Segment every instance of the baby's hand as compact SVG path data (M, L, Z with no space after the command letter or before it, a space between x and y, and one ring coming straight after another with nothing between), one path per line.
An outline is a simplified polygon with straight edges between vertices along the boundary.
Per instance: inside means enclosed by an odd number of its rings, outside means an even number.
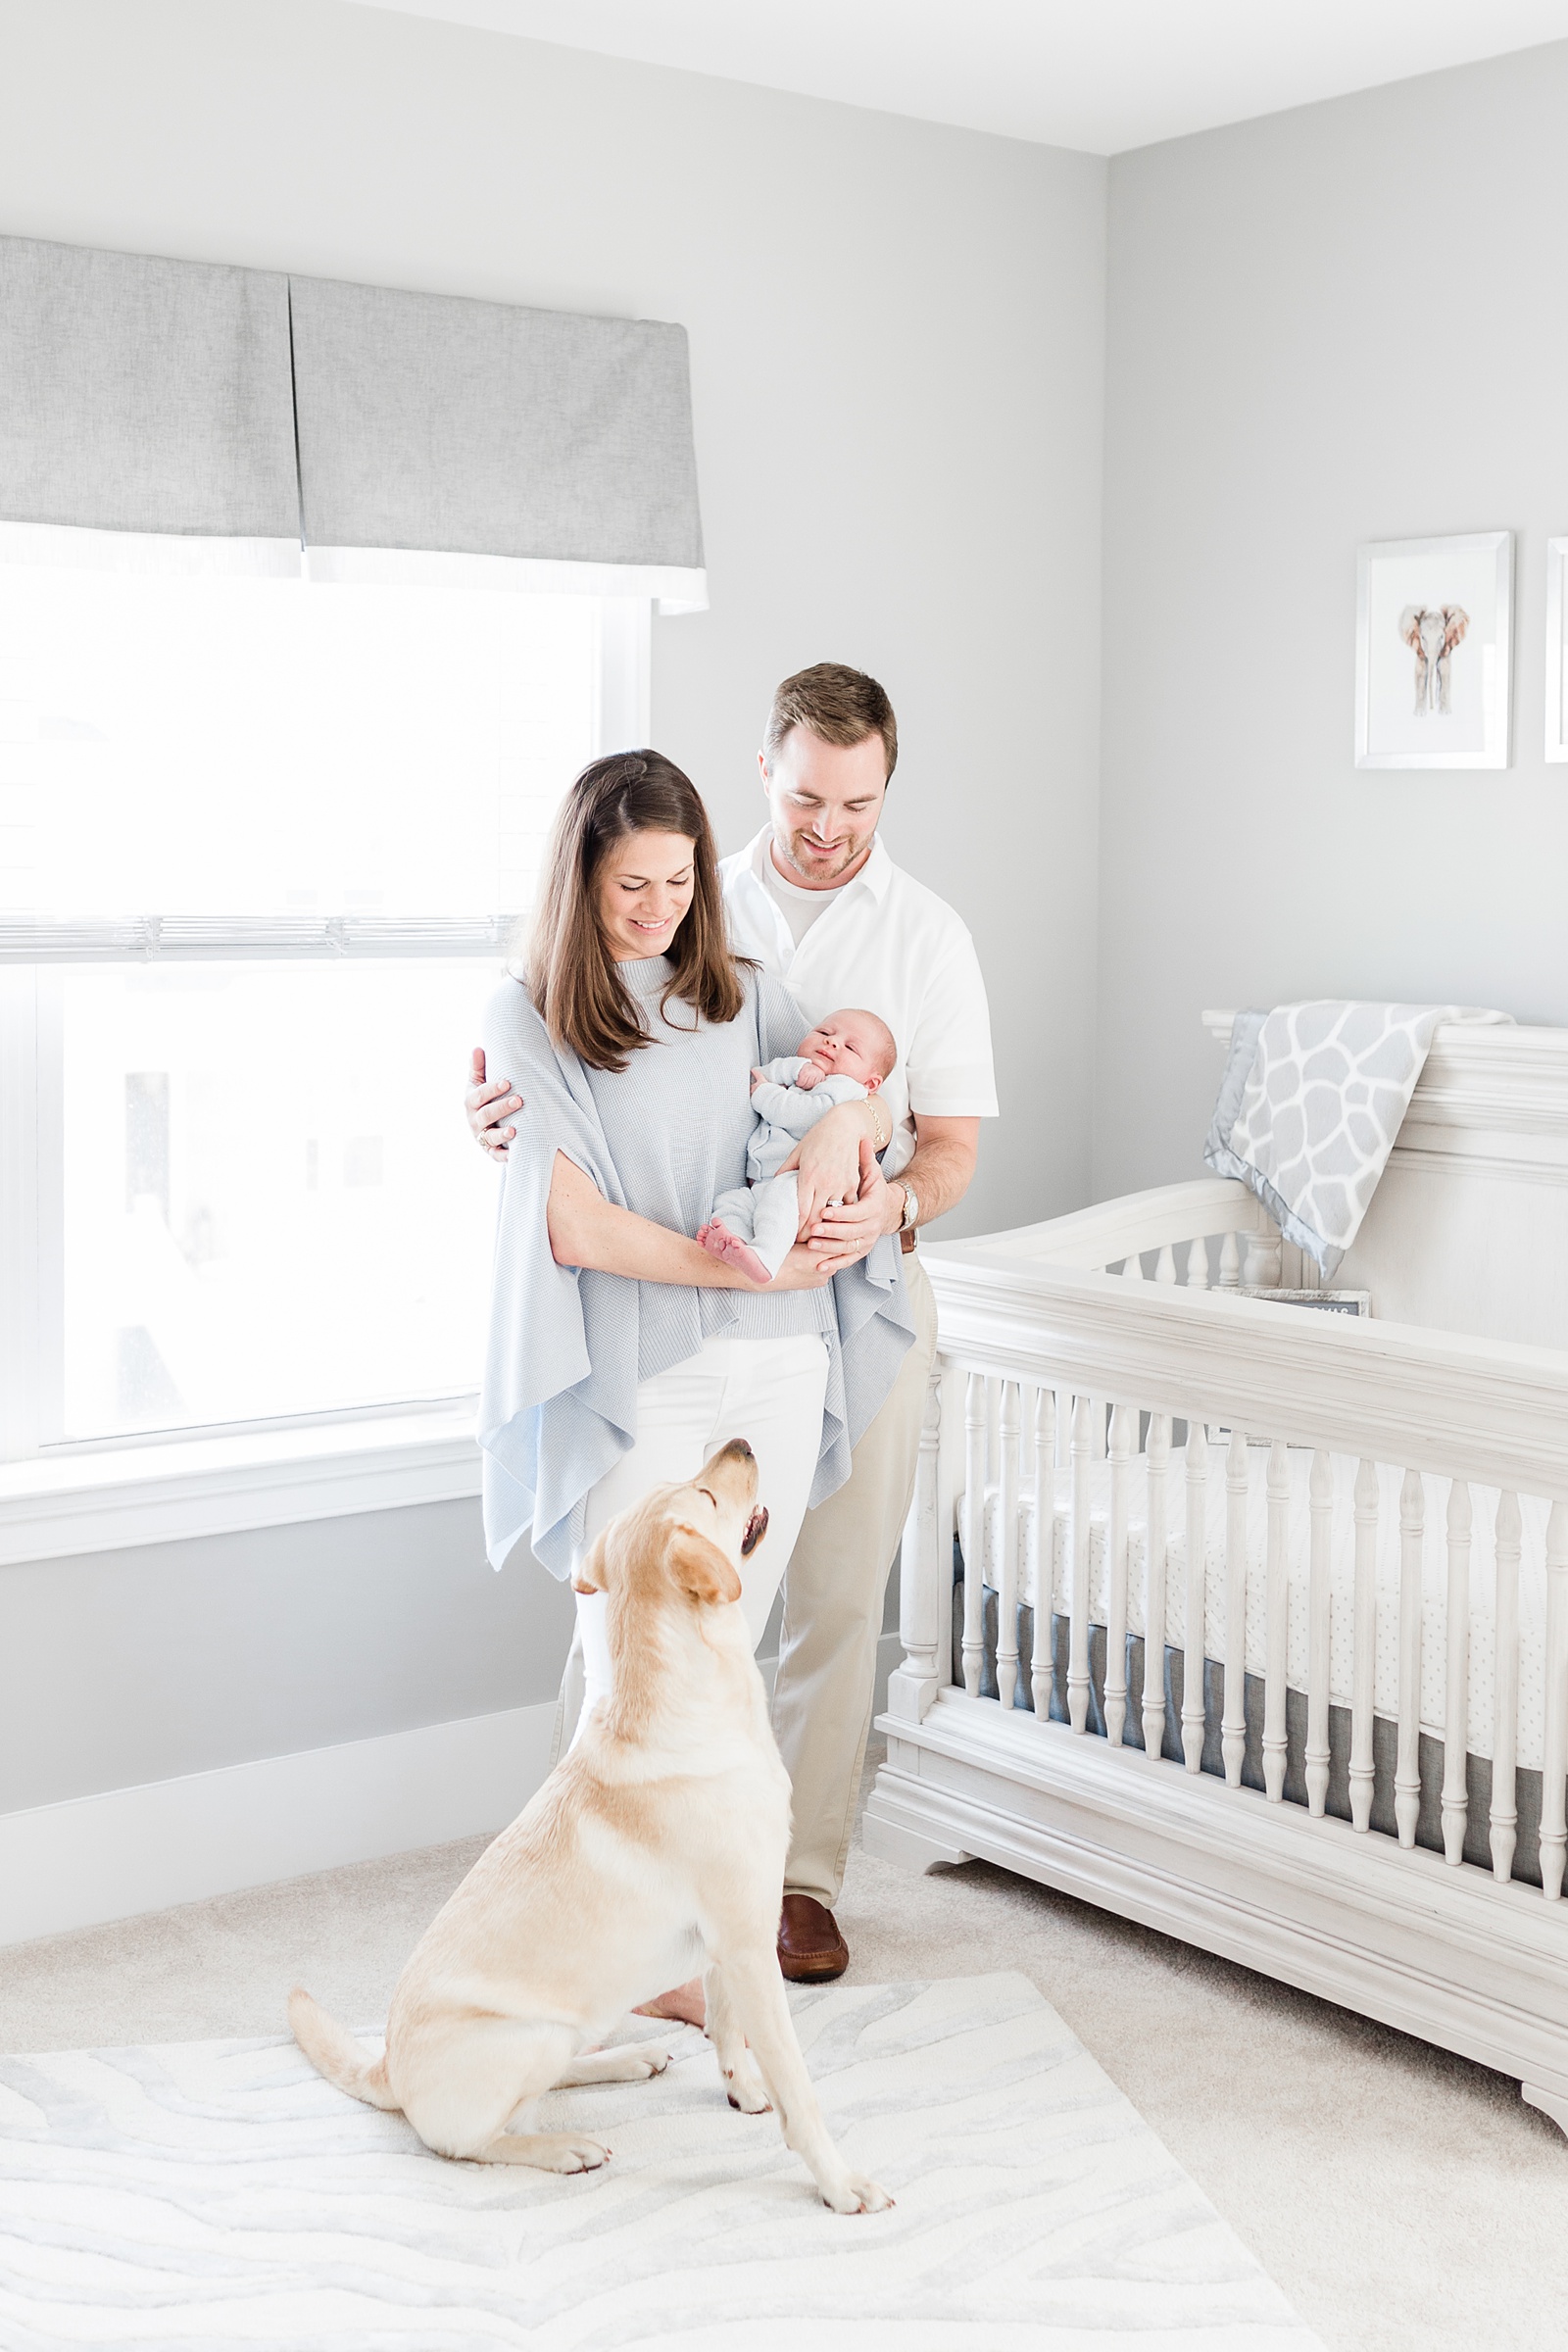
M751 1091L755 1092L758 1087L767 1082L765 1072L760 1068L754 1065L751 1071Z
M809 1091L819 1083L824 1074L820 1067L810 1060L806 1060L803 1065L795 1083L802 1091Z

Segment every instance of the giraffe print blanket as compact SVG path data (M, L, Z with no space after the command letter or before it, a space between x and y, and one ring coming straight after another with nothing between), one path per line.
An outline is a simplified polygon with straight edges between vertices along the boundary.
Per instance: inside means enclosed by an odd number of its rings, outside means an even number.
M1500 1011L1450 1006L1316 1000L1240 1013L1233 1028L1228 1062L1202 1157L1208 1168L1249 1185L1290 1240L1301 1247L1331 1278L1360 1228L1425 1062L1435 1030L1443 1022L1500 1024L1512 1019Z

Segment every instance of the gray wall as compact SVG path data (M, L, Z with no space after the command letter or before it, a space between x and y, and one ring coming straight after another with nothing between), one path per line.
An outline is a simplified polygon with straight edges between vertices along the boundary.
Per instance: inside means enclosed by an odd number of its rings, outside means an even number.
M787 669L829 656L875 669L896 698L905 745L887 828L894 852L950 897L975 928L994 1000L1005 1118L987 1132L982 1172L960 1221L970 1231L1076 1205L1088 1193L1098 712L1099 538L1105 168L1099 160L318 0L0 0L0 229L574 309L678 319L689 327L712 612L656 628L653 732L708 794L728 847L762 821L752 762L770 687ZM451 1514L414 1512L0 1572L0 1650L16 1687L1 1707L0 1807L520 1703L553 1686L565 1623L558 1595L530 1569L494 1582ZM308 1595L318 1650L291 1645ZM454 1105L466 1047L453 1039Z
M1567 213L1568 46L1558 45L1119 157L1111 167L1106 423L1104 710L1095 1195L1195 1175L1220 1063L1197 1020L1201 1007L1325 995L1491 1004L1534 1019L1568 1021L1563 879L1568 843L1568 780L1543 760L1544 539L1568 531L1568 315L1559 288ZM1357 772L1352 760L1353 622L1357 543L1507 526L1517 531L1514 766L1501 774Z

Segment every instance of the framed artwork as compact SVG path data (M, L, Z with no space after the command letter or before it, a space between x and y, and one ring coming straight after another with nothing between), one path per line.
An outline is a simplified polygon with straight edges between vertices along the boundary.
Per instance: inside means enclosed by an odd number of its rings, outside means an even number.
M1356 761L1357 768L1506 768L1509 759L1513 533L1504 530L1459 536L1364 545L1357 554Z
M1568 686L1568 663L1565 660L1564 631L1568 618L1568 599L1564 596L1565 567L1568 564L1568 539L1558 538L1547 541L1545 681L1545 758L1548 762L1568 762L1568 710L1564 699Z

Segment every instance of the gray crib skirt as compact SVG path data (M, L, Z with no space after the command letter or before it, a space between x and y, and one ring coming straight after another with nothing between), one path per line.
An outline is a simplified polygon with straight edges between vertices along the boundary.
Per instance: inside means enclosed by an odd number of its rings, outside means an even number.
M1512 1877L1540 1886L1541 1772L1520 1768L1516 1774L1517 1840ZM1415 1842L1441 1853L1445 1848L1440 1815L1446 1742L1422 1731L1419 1742L1420 1798ZM1380 1716L1374 1718L1371 1830L1396 1836L1394 1794L1398 1726ZM1491 1759L1467 1756L1468 1813L1463 1859L1490 1870ZM1348 1782L1352 1724L1348 1708L1332 1704L1329 1711L1330 1777L1325 1810L1340 1819L1351 1819ZM1288 1690L1285 1801L1305 1806L1306 1694ZM1224 1665L1205 1659L1202 1771L1223 1779L1221 1729L1225 1699ZM1246 1677L1243 1786L1262 1791L1263 1679L1250 1672ZM1167 1645L1163 1662L1165 1719L1161 1754L1179 1764L1183 1759L1180 1719L1185 1688L1185 1655ZM1127 1711L1122 1743L1142 1750L1144 1743L1141 1716L1146 1667L1145 1638L1127 1635ZM1054 1665L1052 1720L1065 1722L1070 1631L1067 1617L1054 1612L1051 1620ZM1104 1738L1105 1628L1091 1626L1089 1734ZM1019 1667L1013 1706L1031 1712L1036 1611L1022 1603L1018 1608ZM998 1593L987 1585L984 1594L984 1645L980 1696L997 1700ZM956 1542L953 1609L954 1682L962 1688L961 1649L963 1614L962 1567Z

